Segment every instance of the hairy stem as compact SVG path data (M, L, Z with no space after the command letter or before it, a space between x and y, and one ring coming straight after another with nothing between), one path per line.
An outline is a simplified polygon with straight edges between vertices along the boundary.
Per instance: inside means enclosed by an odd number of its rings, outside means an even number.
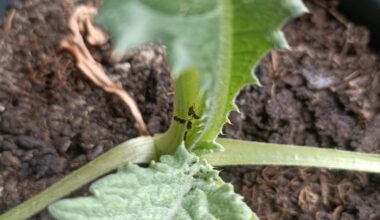
M0 220L20 220L29 218L43 209L53 202L67 195L95 179L127 163L145 163L157 159L153 139L152 137L140 137L125 142L110 150L67 176L44 191L40 193L23 203L0 216Z
M270 165L293 166L315 167L367 172L380 173L380 155L355 152L344 151L333 149L288 145L274 144L255 142L243 141L219 138L217 141L224 146L225 150L224 152L209 154L201 156L214 166L247 165Z

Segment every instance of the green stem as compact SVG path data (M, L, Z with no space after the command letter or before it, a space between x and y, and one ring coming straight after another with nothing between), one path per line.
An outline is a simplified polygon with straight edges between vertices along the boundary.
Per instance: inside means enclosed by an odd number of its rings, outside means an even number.
M243 141L219 138L217 142L224 146L225 150L224 152L209 154L202 156L204 158L211 164L215 166L246 165L270 165L293 166L315 167L367 172L380 173L380 155L355 152L344 151L333 149L287 145Z
M0 216L0 220L20 220L28 218L39 212L53 202L67 195L95 179L127 163L145 163L157 159L157 158L154 146L154 142L152 137L140 137L138 138L132 139L121 144L110 150L67 176L44 191L40 193L23 203Z
M198 102L195 98L200 98L198 93L198 89L193 88L199 88L199 73L194 69L190 68L183 72L175 81L175 90L174 111L173 115L176 117L187 120L188 116L188 108ZM158 155L169 154L173 154L184 139L184 134L186 130L186 123L180 123L173 118L169 129L163 134L158 134L154 136L155 142L156 151ZM190 138L189 136L185 144L188 149L189 147L188 142Z
M305 166L369 172L380 173L380 155L369 154L311 147L303 147L299 146L261 143L219 138L217 142L224 146L225 150L224 152L209 154L201 156L211 164L215 166L246 165L272 165L295 166ZM139 137L120 144L79 169L70 174L44 191L0 216L0 220L19 220L26 219L39 212L53 202L69 194L79 188L99 177L127 163L146 163L158 158L154 145L154 139L151 137Z

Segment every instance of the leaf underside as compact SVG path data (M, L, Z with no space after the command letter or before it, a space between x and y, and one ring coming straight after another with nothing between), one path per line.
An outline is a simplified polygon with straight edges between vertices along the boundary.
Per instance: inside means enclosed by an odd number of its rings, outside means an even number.
M243 202L240 195L233 193L232 185L223 183L219 178L217 173L207 162L188 152L184 147L180 147L174 156L163 156L160 163L152 163L149 168L144 168L134 165L129 165L122 168L115 174L108 175L92 184L89 190L94 196L74 199L62 200L53 204L49 208L50 213L56 218L62 220L82 219L103 220L125 220L132 219L151 220L155 219L159 220L168 219L178 220L211 219L229 220L252 219L254 216L250 209Z
M175 135L187 133L185 143L186 147L198 153L217 151L223 149L215 141L231 110L236 110L234 100L237 93L243 86L251 83L258 84L258 80L251 72L261 58L270 48L288 48L287 43L280 29L285 22L307 10L300 0L159 0L106 0L101 8L96 21L111 34L115 47L114 57L121 58L127 51L152 41L162 43L167 46L168 61L175 79L180 80L184 78L199 78L198 82L176 88L175 116L191 122L191 128L185 123L179 123L173 120L172 126L176 129L169 129L167 135L174 139ZM188 114L191 106L201 118L197 119ZM185 73L191 77L179 77Z

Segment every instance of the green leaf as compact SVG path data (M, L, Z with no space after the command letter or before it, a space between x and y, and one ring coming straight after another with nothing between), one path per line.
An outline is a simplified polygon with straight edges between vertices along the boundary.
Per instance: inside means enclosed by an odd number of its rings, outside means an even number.
M90 219L94 220L107 219L119 220L152 219L194 220L201 219L223 219L227 220L234 219L250 219L254 216L252 212L244 203L239 195L234 193L232 185L223 183L218 176L217 172L205 161L187 151L184 147L180 147L174 156L162 156L160 164L152 162L149 168L142 168L136 165L129 165L119 169L118 173L109 175L97 181L91 185L90 190L93 196L58 201L49 207L49 211L55 218L63 220L73 220Z
M162 137L165 141L157 140L159 148L167 147L168 139L180 141L186 132L186 147L198 152L221 151L221 146L214 141L227 119L229 111L236 110L234 99L238 91L244 86L251 83L258 83L258 79L251 73L254 67L265 53L272 48L284 48L288 47L280 28L288 20L306 11L306 9L300 0L165 0L106 0L100 9L97 22L108 30L112 37L115 45L114 57L120 58L128 51L150 41L162 42L167 46L168 60L175 78L179 79L180 74L186 73L199 78L199 82L188 87L181 87L176 90L176 95L182 97L186 94L185 99L176 99L175 116L187 121L191 121L192 126L187 126L188 122L175 125L179 121L173 121L172 126L176 127L165 134L171 138ZM191 107L201 119L196 119L188 114ZM179 142L172 147L179 146ZM175 137L181 134L181 138Z

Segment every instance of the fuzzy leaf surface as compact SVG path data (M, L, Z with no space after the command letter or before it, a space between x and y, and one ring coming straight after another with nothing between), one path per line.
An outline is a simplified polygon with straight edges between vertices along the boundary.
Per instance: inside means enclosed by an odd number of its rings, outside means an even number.
M220 180L216 171L205 161L187 151L184 147L180 147L174 156L162 156L160 163L152 163L149 168L142 168L136 165L129 165L119 169L118 173L109 175L97 181L91 185L90 190L93 196L58 201L49 207L50 213L57 219L62 220L83 219L102 220L111 219L118 220L139 219L143 220L164 219L182 220L215 219L235 220L254 219L254 215L239 195L234 193L232 185L224 183Z

